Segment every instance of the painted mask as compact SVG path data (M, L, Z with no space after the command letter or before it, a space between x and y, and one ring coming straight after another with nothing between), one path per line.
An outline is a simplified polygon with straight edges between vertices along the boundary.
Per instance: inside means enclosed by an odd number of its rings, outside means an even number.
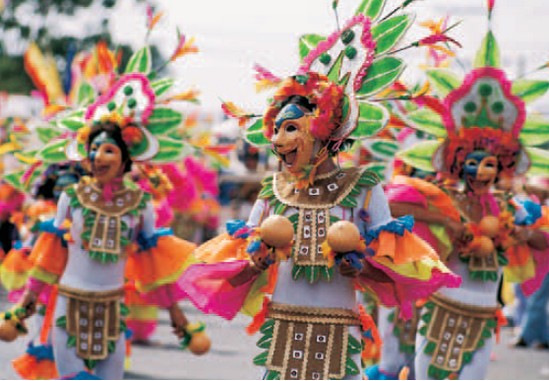
M288 104L280 111L275 120L274 132L272 138L273 148L284 164L289 172L295 174L301 173L306 166L311 163L315 153L315 139L310 132L310 116L305 113L300 107L294 104Z
M477 194L487 193L494 184L498 173L498 161L497 157L483 151L474 151L466 156L465 163L463 169L463 175L467 190Z
M113 139L109 137L104 131L92 140L89 148L88 157L90 161L91 171L97 182L103 185L108 184L113 180L123 174L122 166L123 166L121 150Z

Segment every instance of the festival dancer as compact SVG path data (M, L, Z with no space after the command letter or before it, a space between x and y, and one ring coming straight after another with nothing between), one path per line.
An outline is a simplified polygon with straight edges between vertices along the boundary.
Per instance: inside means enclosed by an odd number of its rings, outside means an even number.
M20 299L24 291L33 263L29 255L38 237L38 228L42 222L55 217L58 198L65 187L77 183L82 174L81 166L69 164L52 165L41 175L36 183L25 187L19 181L14 184L21 188L20 190L32 196L32 203L24 207L21 213L22 218L18 225L20 239L17 243L16 247L7 254L5 262L0 266L0 283L9 291L8 300L15 303ZM13 361L13 367L23 379L50 379L59 377L53 361L53 349L51 345L51 335L46 336L40 335L40 340L31 340L25 353ZM42 292L40 298L37 302L37 313L34 318L36 327L41 327L48 302L49 292Z
M462 80L448 71L435 71L429 76L447 95L437 107L420 111L429 114L430 127L416 120L412 126L439 137L439 141L424 142L401 152L398 156L413 167L436 172L443 180L438 185L407 177L395 177L391 188L392 196L391 210L396 215L412 214L416 219L416 231L422 231L421 236L433 245L452 271L461 276L463 280L461 287L456 289L444 288L432 296L422 309L416 343L415 374L418 379L481 379L485 377L494 340L494 332L501 318L498 314L498 290L504 266L510 281L524 282L524 289L531 292L540 285L548 266L547 219L539 206L533 209L511 199L507 194L493 190L494 183L505 181L528 170L532 173L545 173L548 153L540 149L527 146L528 142L543 143L544 139L522 139L525 134L537 134L525 122L526 117L525 102L517 95L512 93L512 85L503 71L495 67L499 61L497 44L493 35L490 31L484 40L476 60L477 67ZM464 186L462 190L456 185L460 180Z
M199 309L231 319L241 310L255 316L248 332L260 330L263 336L257 344L264 352L255 357L254 364L266 367L265 379L361 379L362 338L369 344L374 334L371 318L360 311L355 289L370 292L387 305L400 305L403 315L409 315L415 299L427 296L442 286L457 287L460 279L447 270L427 244L411 233L413 220L409 218L393 219L377 176L364 168L340 169L335 162L336 155L351 140L365 138L385 126L387 112L380 106L366 101L366 94L373 95L390 83L373 83L372 79L389 69L381 64L386 58L394 63L403 61L391 56L377 58L379 54L389 51L399 38L384 42L373 37L373 31L399 20L411 24L410 15L392 15L372 28L371 21L379 16L380 9L370 9L351 20L338 32L331 35L307 53L297 75L280 81L262 68L261 80L275 80L278 88L263 118L248 130L249 141L271 144L285 170L263 179L263 188L246 225L243 221L228 224L228 232L197 248L196 256L207 263L190 266L183 278L185 291ZM224 104L225 109L244 119L250 114L238 111L232 104ZM264 299L264 293L273 295Z
M84 161L90 167L91 177L85 177L75 186L67 188L60 197L55 220L51 223L42 224L42 233L30 254L34 265L26 291L17 308L3 315L5 322L24 330L23 319L33 313L36 301L47 284L55 284L49 305L56 299L55 307L46 312L46 319L53 319L53 343L56 365L61 377L97 377L109 379L122 379L125 350L125 325L123 318L128 309L120 303L125 279L130 280L149 302L169 309L174 332L179 338L188 337L187 320L177 304L183 294L177 280L193 260L192 254L195 245L174 237L166 230L154 231L154 210L149 196L124 176L134 162L162 162L180 159L182 152L183 140L166 134L180 124L181 114L167 107L169 96L160 97L174 84L170 79L159 79L153 82L148 77L152 72L150 48L145 46L131 57L123 74L113 73L108 89L93 102L94 90L90 84L84 82L79 93L86 95L86 102L93 101L83 110L62 113L55 121L56 138L36 153L37 159L46 164L60 160Z
M374 160L367 166L379 173L384 181L389 203L393 201L391 189L391 179L395 176L406 176L423 179L430 182L436 181L434 172L428 172L408 165L401 160L395 157L396 153L428 139L436 139L433 135L407 127L409 120L420 118L425 106L431 104L430 100L437 100L433 96L430 83L426 81L409 88L404 82L398 81L385 91L385 95L388 99L388 108L391 114L389 127L373 139L369 139L363 142L363 146ZM382 305L377 306L377 324L382 344L379 363L365 369L365 374L368 379L397 379L403 370L413 379L414 375L415 342L421 302L418 302L419 306L414 306L413 314L411 319L402 319L399 315L398 308L388 308ZM425 68L433 69L446 67L455 55L449 45L443 48L439 47L428 47ZM452 29L456 24L450 26L448 16L437 20L428 20L420 24L434 34L440 34L443 30ZM421 230L415 229L414 232L423 238Z
M145 191L152 194L156 217L156 228L173 226L174 236L192 241L196 243L203 242L196 234L181 234L185 232L198 230L205 224L215 229L219 209L215 197L218 193L216 172L208 167L208 162L217 159L208 153L208 149L218 151L218 147L208 144L201 153L205 156L201 159L186 156L180 164L173 163L158 165L142 165L136 173L139 186ZM126 320L128 327L131 331L131 338L132 344L145 345L152 345L156 344L151 339L156 329L158 317L158 307L144 300L133 287L126 288L125 303L130 310Z

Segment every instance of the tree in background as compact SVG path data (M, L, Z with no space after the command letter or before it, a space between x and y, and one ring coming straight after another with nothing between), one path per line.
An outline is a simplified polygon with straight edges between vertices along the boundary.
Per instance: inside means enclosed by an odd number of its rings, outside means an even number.
M41 50L52 55L60 73L66 73L63 79L65 87L70 83L69 72L65 70L70 64L76 52L88 49L95 45L98 41L105 41L110 47L115 45L123 52L122 61L126 61L131 54L131 46L118 44L112 38L109 27L109 19L116 8L116 0L0 0L0 79L0 91L16 94L29 94L34 87L29 77L23 69L23 54L31 42L35 41ZM74 26L77 22L82 22L76 30L64 31L62 25L69 25ZM144 10L146 5L144 0L133 0L137 7ZM158 55L158 51L153 48L153 55Z

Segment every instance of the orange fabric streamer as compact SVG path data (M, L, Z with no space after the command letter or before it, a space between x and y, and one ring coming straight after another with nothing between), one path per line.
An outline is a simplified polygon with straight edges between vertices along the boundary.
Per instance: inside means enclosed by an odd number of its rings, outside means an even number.
M248 243L246 239L240 238L232 238L229 234L224 233L208 241L197 248L194 253L195 258L199 261L209 263L216 263L231 260L245 260L249 259L249 255L246 252L247 245Z
M267 315L269 302L270 302L269 298L265 297L264 296L263 303L261 310L254 316L252 321L246 328L246 333L251 336L252 335L258 332L261 327L265 321Z
M508 322L501 308L496 311L496 315L497 325L495 330L496 338L496 343L500 344L500 339L501 327L507 326Z
M521 244L523 245L518 245L510 247L506 252L506 255L509 261L509 266L512 267L519 266L523 266L527 264L531 256L531 250L527 244Z
M268 271L268 277L267 284L261 288L261 291L268 294L272 294L273 293L276 286L276 284L278 276L278 263L274 263L276 264L271 265L267 271Z
M381 337L373 319L366 311L362 305L359 305L359 318L361 322L361 328L363 332L370 330L372 338L369 343L365 343L362 353L361 357L365 360L379 359L381 355L381 348L383 344Z
M398 265L413 262L424 259L429 258L434 260L438 260L438 256L434 250L427 243L417 236L407 231L404 232L403 236L399 236L391 232L385 231L381 231L377 240L373 241L370 246L375 252L376 257L384 256L392 258L394 263Z
M44 320L40 334L40 341L42 345L46 344L52 324L57 300L58 290L58 285L53 285L51 290L46 309L46 314L45 312Z

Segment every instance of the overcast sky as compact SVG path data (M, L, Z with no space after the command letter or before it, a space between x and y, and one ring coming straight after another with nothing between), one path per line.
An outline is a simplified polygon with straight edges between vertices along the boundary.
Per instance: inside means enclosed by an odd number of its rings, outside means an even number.
M316 33L326 35L334 31L336 26L330 0L155 0L159 11L164 11L165 15L151 39L169 55L176 43L176 27L189 36L195 36L201 53L186 57L172 66L172 73L179 79L182 90L193 85L202 91L202 107L208 111L219 111L220 99L229 100L258 111L265 107L265 94L256 94L253 85L253 65L258 62L280 76L293 74L298 65L297 44L299 36L306 33ZM549 60L549 28L546 21L549 11L549 0L496 0L493 28L504 55L504 66L512 74L533 68ZM417 21L451 15L453 22L462 19L463 23L451 33L465 46L457 53L465 65L469 64L487 28L485 4L487 0L418 0L409 10L417 15ZM119 0L113 12L110 24L116 40L132 43L136 48L142 44L145 31L145 15L143 7L136 10L134 2ZM404 79L412 79L422 75L416 66L424 60L423 52L412 50L405 57L408 64ZM51 20L52 28L75 31L84 29L94 13L87 9L86 14L74 18L69 25L59 25ZM342 22L352 15L361 0L339 0L340 18ZM408 42L426 34L426 30L416 26L410 31ZM394 8L401 1L389 0L386 10ZM549 78L549 70L537 76Z
M198 1L178 0L158 0L159 9L166 12L156 34L156 40L169 54L175 42L174 32L177 25L187 35L196 36L201 52L172 66L173 73L180 78L183 87L193 85L201 89L203 107L208 110L218 110L219 99L232 100L248 107L262 109L265 104L265 96L254 92L252 72L253 63L259 63L280 76L290 75L295 71L298 62L297 49L298 36L307 33L330 34L335 28L335 19L331 7L331 0L202 0ZM549 0L497 0L493 23L493 28L504 55L504 66L512 73L529 69L549 60L549 29L547 22ZM465 46L459 52L462 62L470 62L487 28L485 5L486 0L420 0L409 9L417 14L417 21L449 15L456 21L462 18L463 22L452 34ZM118 37L137 42L144 33L142 14L136 14L131 18L132 10L124 8L124 2L119 2L117 15L111 24ZM423 61L423 54L416 50L406 56L409 62L406 77L410 78L420 75L416 65ZM340 0L340 19L345 20L351 15L361 1L355 0ZM416 26L410 33L409 41L425 34L425 30ZM386 9L390 9L398 1L389 0ZM541 76L549 77L548 71Z

